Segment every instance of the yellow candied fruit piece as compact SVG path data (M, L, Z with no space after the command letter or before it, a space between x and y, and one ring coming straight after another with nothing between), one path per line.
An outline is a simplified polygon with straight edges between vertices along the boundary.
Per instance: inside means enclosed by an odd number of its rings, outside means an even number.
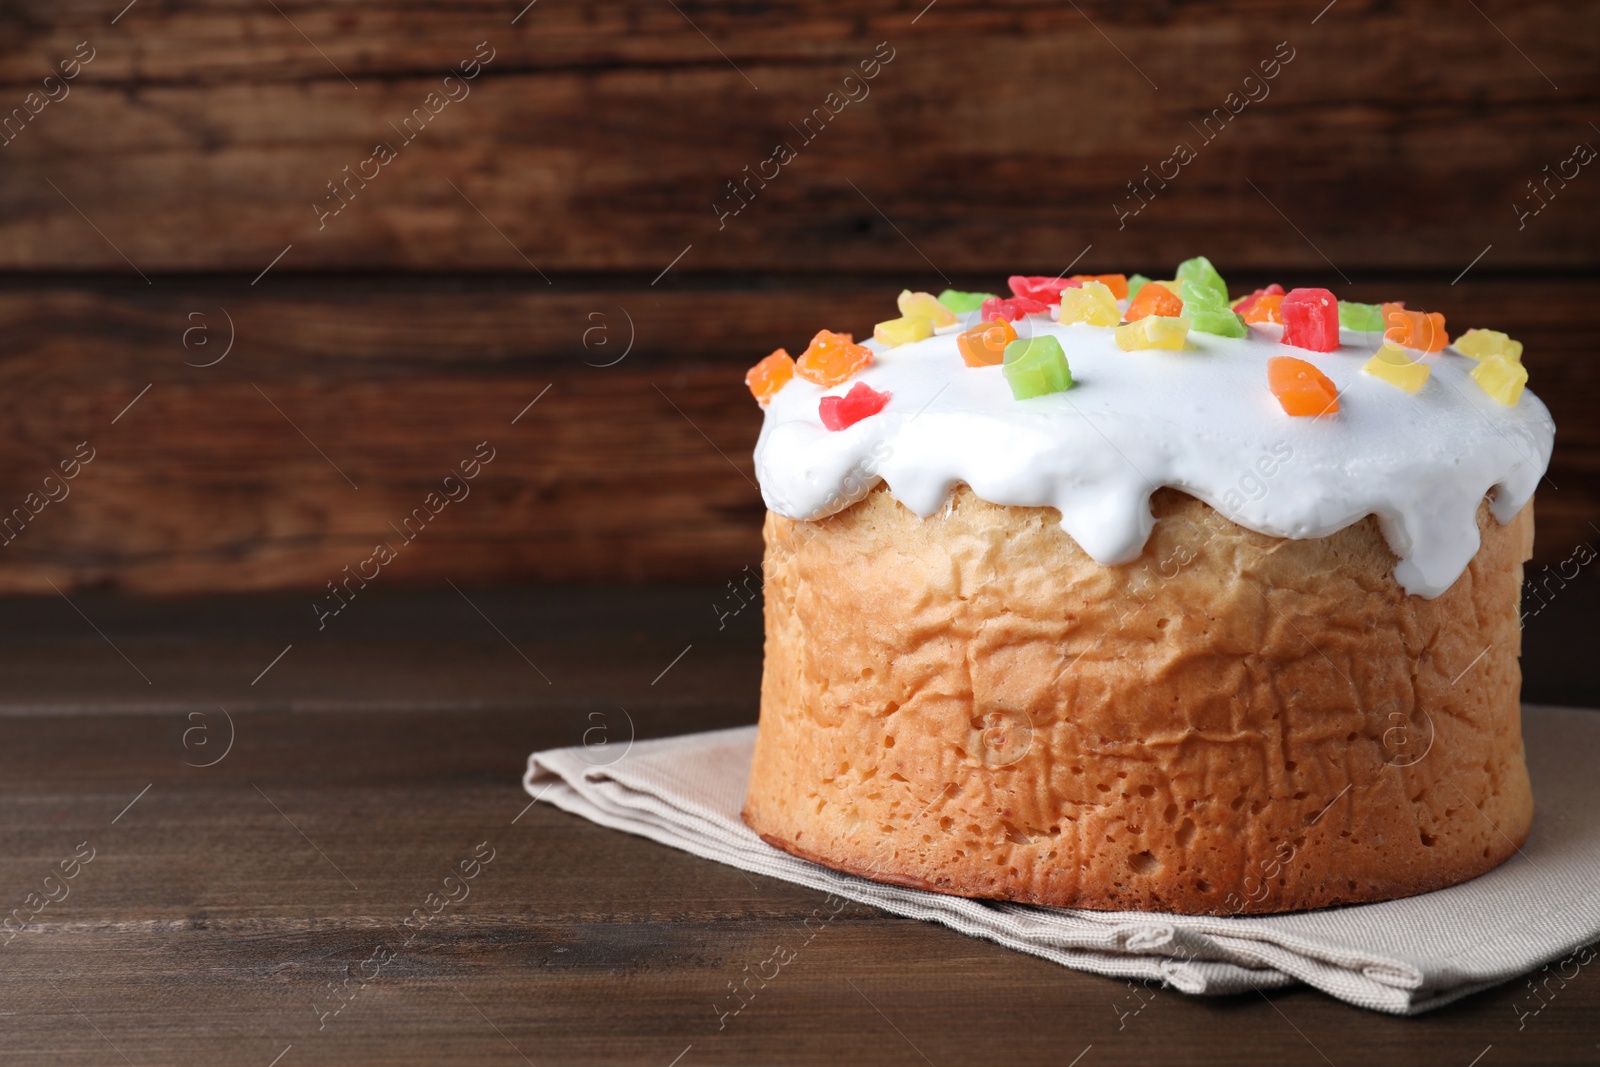
M1400 346L1386 343L1379 348L1363 367L1363 371L1411 394L1417 393L1430 376L1431 368L1427 363L1412 360Z
M1182 350L1185 346L1186 338L1190 328L1190 320L1181 317L1147 316L1116 328L1114 335L1117 344L1124 351L1148 349Z
M874 326L874 339L888 347L896 347L931 337L934 328L928 319L913 317L902 317L878 323Z
M1061 324L1082 323L1094 326L1117 326L1121 320L1121 313L1112 290L1106 284L1096 281L1083 281L1081 288L1069 288L1062 291L1058 320Z
M1522 343L1511 338L1507 334L1497 331L1481 329L1470 329L1455 340L1454 347L1456 351L1475 360L1479 360L1491 355L1499 356L1513 362L1520 362L1523 349Z
M1471 371L1471 376L1490 397L1505 406L1515 406L1518 402L1528 379L1528 372L1522 364L1498 355L1487 355L1478 361L1478 365Z
M930 331L936 329L956 324L959 320L955 313L943 304L932 293L903 290L897 298L897 306L903 318L926 320L930 325Z

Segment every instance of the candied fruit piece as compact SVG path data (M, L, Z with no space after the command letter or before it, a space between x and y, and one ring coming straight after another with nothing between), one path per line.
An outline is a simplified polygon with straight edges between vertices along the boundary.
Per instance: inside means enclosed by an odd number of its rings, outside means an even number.
M1178 284L1178 294L1185 304L1197 307L1212 308L1227 308L1225 298L1220 298L1214 290L1190 280L1181 280Z
M931 293L902 290L897 299L897 305L902 317L915 319L919 318L927 320L934 329L956 324L958 320L955 313L941 303Z
M1518 402L1528 379L1528 372L1523 364L1500 355L1486 355L1478 361L1477 365L1471 372L1471 376L1487 394L1502 405L1515 406Z
M985 300L998 299L995 294L987 293L958 291L953 289L945 289L937 298L939 302L957 314L962 314L979 310Z
M819 416L825 427L832 432L842 430L882 410L890 398L890 393L876 391L863 382L857 382L844 396L823 396L819 402Z
M1027 297L1015 297L1009 299L991 298L984 301L980 308L980 318L985 321L996 319L1015 321L1029 314L1046 313L1049 305Z
M933 325L928 319L917 317L902 317L877 323L874 328L874 339L888 347L896 347L930 337L933 332Z
M1185 347L1187 335L1191 325L1188 319L1174 316L1147 315L1139 319L1117 328L1114 334L1117 345L1125 351L1148 349L1181 350Z
M1412 360L1400 346L1384 343L1363 367L1363 371L1414 395L1430 377L1431 369L1426 362Z
M1383 320L1385 333L1385 341L1403 345L1410 333L1410 323L1405 314L1406 310L1403 302L1385 302L1380 305L1380 314Z
M1184 303L1166 283L1151 281L1142 286L1127 308L1124 317L1130 323L1148 316L1153 316L1174 318L1181 315Z
M1233 311L1243 316L1247 314L1261 298L1268 296L1282 296L1286 293L1280 284L1272 283L1267 286L1256 290L1246 296L1240 298L1231 305Z
M1207 257L1199 256L1187 260L1179 265L1175 279L1180 285L1184 282L1191 282L1200 287L1215 292L1217 300L1225 304L1228 298L1226 284Z
M1059 299L1063 290L1077 288L1080 284L1078 280L1049 276L1010 276L1007 282L1015 297L1033 300L1048 305L1056 303Z
M1425 314L1425 325L1419 324L1413 327L1413 335L1422 341L1421 348L1425 351L1434 352L1443 350L1451 342L1445 327L1445 318L1442 313L1432 312Z
M1278 305L1284 325L1282 344L1319 352L1335 351L1340 345L1338 301L1329 290L1318 288L1297 288L1286 294Z
M1083 323L1094 326L1117 326L1121 320L1121 314L1112 290L1102 282L1087 279L1080 288L1067 290L1062 293L1058 321L1064 324Z
M1054 336L1046 335L1032 338L1015 340L1006 346L1002 371L1016 400L1023 400L1072 388L1073 381L1066 356L1058 340Z
M1339 410L1338 393L1332 382L1311 363L1297 358L1279 356L1268 360L1269 387L1286 413L1292 416L1319 416L1326 413L1335 413Z
M1126 298L1131 300L1136 297L1138 292L1152 280L1138 272L1128 277L1127 282L1127 291Z
M759 403L764 406L793 378L795 371L795 362L784 348L779 348L750 368L745 377L745 383Z
M1385 328L1381 309L1379 305L1340 300L1338 304L1340 326L1356 331L1369 332L1381 331Z
M1476 360L1480 360L1488 356L1499 356L1513 362L1520 362L1523 349L1523 344L1498 331L1479 329L1470 329L1456 339L1453 346L1457 352Z
M1114 299L1119 300L1129 297L1129 281L1126 275L1120 274L1112 274L1090 275L1084 274L1071 276L1071 280L1081 283L1098 282L1106 286L1111 292Z
M1006 320L998 319L980 324L958 335L957 346L967 366L972 367L999 365L1003 360L1006 346L1017 339L1017 332Z
M1281 305L1285 294L1266 293L1259 296L1247 311L1241 313L1246 324L1274 323L1283 324Z
M1438 312L1427 313L1407 310L1401 303L1386 303L1381 306L1385 327L1384 340L1408 348L1429 352L1441 351L1449 342L1443 314Z
M820 330L795 365L795 373L801 378L827 388L840 384L859 371L872 364L875 359L870 349L854 343L852 334Z
M1226 308L1191 308L1186 304L1184 308L1184 317L1190 320L1192 329L1198 332L1233 338L1242 338L1248 336L1248 328L1238 314Z
M1222 336L1240 338L1248 336L1248 330L1240 316L1227 307L1223 299L1219 299L1215 291L1187 278L1179 284L1183 301L1182 316L1190 320L1192 330Z

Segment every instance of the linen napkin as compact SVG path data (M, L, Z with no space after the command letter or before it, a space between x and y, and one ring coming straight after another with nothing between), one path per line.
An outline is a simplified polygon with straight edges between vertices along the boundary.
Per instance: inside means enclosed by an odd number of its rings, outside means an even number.
M1509 862L1467 883L1406 899L1282 915L1217 917L1135 912L1099 912L970 899L872 882L796 858L762 842L740 819L755 733L753 726L634 743L619 756L609 749L563 748L532 754L523 784L533 797L608 827L643 836L707 859L838 895L898 915L927 920L1080 970L1121 978L1156 980L1190 994L1226 994L1304 982L1353 1005L1394 1014L1416 1014L1521 975L1600 937L1600 711L1524 707L1524 735L1537 806L1531 837Z

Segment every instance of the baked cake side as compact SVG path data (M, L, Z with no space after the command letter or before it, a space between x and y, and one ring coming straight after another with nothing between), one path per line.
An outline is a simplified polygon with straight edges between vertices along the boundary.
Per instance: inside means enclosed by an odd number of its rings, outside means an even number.
M1517 597L1532 539L1531 507L1504 527L1480 509L1481 548L1462 579L1433 601L1405 594L1390 575L1395 561L1372 519L1313 541L1270 538L1239 527L1196 499L1168 490L1155 496L1156 528L1139 562L1104 568L1077 547L1048 510L997 507L962 489L939 516L920 520L881 489L842 513L810 524L770 515L766 525L766 656L759 731L744 819L772 845L843 871L943 892L1062 906L1229 914L1272 912L1400 897L1463 881L1502 863L1526 837L1533 807L1520 736Z

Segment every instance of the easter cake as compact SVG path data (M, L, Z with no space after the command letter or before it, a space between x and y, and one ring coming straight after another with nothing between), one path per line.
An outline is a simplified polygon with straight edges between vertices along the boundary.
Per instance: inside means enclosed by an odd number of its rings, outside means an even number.
M1269 287L1235 299L1204 257L1186 261L1169 282L1117 275L1010 278L1011 294L907 292L866 344L823 329L796 360L779 349L746 377L765 413L755 461L765 503L765 661L758 732L743 817L771 845L846 873L947 893L1060 906L1218 914L1263 913L1396 898L1468 880L1507 859L1527 835L1533 806L1520 733L1519 591L1533 536L1532 497L1551 456L1553 421L1526 384L1520 343L1488 329L1449 339L1442 314L1338 300L1329 290Z

